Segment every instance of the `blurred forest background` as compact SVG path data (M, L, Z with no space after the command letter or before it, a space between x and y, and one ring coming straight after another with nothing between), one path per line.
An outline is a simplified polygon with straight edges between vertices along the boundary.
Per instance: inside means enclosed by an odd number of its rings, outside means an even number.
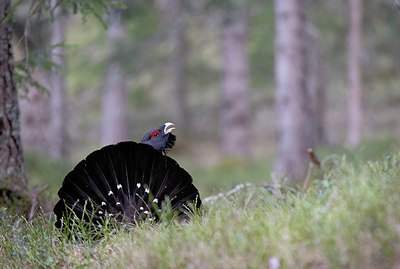
M244 182L270 182L272 171L287 172L297 178L304 178L309 160L307 148L311 146L322 160L327 154L344 153L353 158L380 158L383 154L398 150L400 127L400 9L393 0L368 0L304 1L304 6L294 3L302 1L264 1L260 0L214 1L135 0L125 2L126 8L115 8L105 15L83 17L57 6L49 16L29 17L30 5L20 4L13 15L13 40L21 113L21 132L27 178L30 185L49 184L50 193L54 196L66 173L90 152L104 145L123 140L139 141L145 131L169 121L176 124L177 145L169 154L191 173L203 197ZM292 157L300 160L301 168L295 171L284 170L298 165ZM297 41L287 35L291 31L297 32ZM290 51L291 41L298 50ZM294 110L289 107L294 103L298 104Z

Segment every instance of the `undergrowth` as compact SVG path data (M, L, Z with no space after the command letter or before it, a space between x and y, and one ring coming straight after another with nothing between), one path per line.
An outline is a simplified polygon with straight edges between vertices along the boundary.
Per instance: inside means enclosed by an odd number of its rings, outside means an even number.
M11 215L7 208L0 209L0 267L5 268L38 267L147 268L267 268L271 258L279 260L281 268L400 268L400 153L385 157L382 161L352 163L341 157L330 158L324 163L323 174L318 178L314 178L307 193L296 191L288 191L284 188L250 188L244 189L228 197L223 197L203 205L202 210L187 222L177 221L166 221L156 224L145 222L133 228L122 228L117 226L105 232L101 239L94 240L89 237L81 240L68 240L54 225L55 219L53 215L36 217L33 221L27 221L23 217Z

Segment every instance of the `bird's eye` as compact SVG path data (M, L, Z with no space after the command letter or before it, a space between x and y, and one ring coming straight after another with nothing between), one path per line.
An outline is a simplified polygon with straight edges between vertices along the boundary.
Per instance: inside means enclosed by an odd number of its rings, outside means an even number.
M151 140L153 137L159 136L157 135L161 132L157 131L153 131L155 132L152 132L151 136Z

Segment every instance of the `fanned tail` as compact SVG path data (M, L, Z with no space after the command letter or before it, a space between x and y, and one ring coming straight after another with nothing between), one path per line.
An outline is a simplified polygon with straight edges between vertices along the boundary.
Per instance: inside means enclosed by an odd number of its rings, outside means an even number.
M104 216L115 217L116 220L133 223L145 218L153 220L158 220L158 212L165 203L164 200L170 200L172 211L177 211L181 214L188 214L187 205L192 204L196 207L200 207L201 203L198 190L192 183L192 177L171 158L163 155L148 145L131 142L122 142L115 145L110 145L93 152L82 161L66 176L58 193L60 200L55 206L54 211L57 216L56 226L61 227L61 218L72 211L79 218L85 219L92 217L93 222L100 222ZM173 138L171 143L175 142Z

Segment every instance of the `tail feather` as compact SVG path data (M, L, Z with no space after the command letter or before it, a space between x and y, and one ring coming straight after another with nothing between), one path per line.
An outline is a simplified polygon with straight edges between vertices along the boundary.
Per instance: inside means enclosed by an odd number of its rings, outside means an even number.
M60 219L69 209L65 207L73 208L78 217L82 217L86 209L86 214L94 214L96 221L107 215L112 216L118 216L115 220L133 222L139 219L156 216L155 210L162 207L164 199L169 199L173 210L184 212L184 207L187 203L191 203L198 207L201 203L198 191L193 185L191 176L172 159L155 150L151 146L132 142L122 142L115 145L107 146L90 154L86 159L82 161L65 177L62 187L58 193L60 200L55 206L54 211L58 218L59 225Z

